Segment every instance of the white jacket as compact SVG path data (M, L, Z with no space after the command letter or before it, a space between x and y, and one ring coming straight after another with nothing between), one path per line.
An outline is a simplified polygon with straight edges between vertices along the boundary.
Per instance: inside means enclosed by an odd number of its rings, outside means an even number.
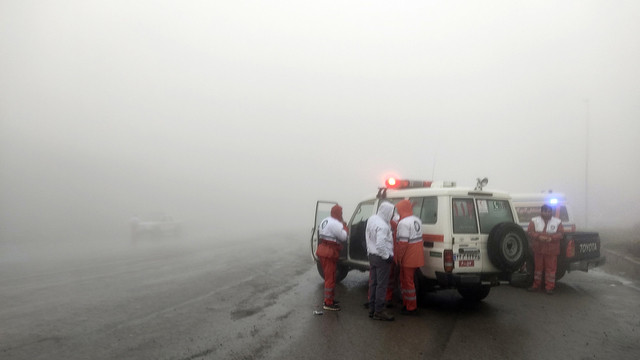
M397 241L402 242L414 243L423 241L422 236L422 222L419 218L414 215L402 219L398 224L397 231Z
M330 216L322 220L319 227L319 239L334 242L345 242L347 238L347 234L342 223L336 219Z
M530 220L534 223L535 231L540 233L543 232L550 234L556 233L561 222L560 218L553 217L545 224L544 220L541 216L537 216ZM546 229L545 227L546 224Z
M373 215L368 219L366 229L367 254L377 255L386 260L393 255L393 239L390 225L390 221L394 212L394 206L386 201L381 203L378 209L377 214Z

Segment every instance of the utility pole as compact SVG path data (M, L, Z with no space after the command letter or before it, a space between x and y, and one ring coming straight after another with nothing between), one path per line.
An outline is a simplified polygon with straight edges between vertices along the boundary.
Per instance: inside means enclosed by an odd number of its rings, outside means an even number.
M590 138L589 140L590 132L590 109L589 98L585 99L586 111L585 132L586 130L585 141L585 230L587 230L589 225L589 146Z

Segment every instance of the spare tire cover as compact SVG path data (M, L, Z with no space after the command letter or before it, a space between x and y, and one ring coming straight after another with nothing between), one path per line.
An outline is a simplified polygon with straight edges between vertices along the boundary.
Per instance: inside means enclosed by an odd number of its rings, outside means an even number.
M527 237L523 229L517 224L509 222L504 222L496 225L491 231L488 238L488 253L490 261L499 269L506 272L514 272L520 268L526 259L528 248L528 242Z

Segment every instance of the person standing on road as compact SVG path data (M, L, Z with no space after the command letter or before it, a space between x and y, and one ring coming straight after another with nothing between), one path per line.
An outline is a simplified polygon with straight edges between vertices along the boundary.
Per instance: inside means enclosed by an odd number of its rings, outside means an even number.
M397 251L394 257L398 265L403 305L401 314L408 315L413 315L417 314L417 299L414 281L414 274L416 269L424 265L423 243L422 232L422 220L413 214L413 206L409 200L402 200L396 204L397 211L400 216L400 220L397 227Z
M336 279L336 273L337 263L342 246L341 243L346 242L348 229L346 224L343 220L342 211L342 207L336 204L331 209L330 216L322 220L319 227L319 244L315 254L319 258L323 270L324 280L324 293L323 310L339 311L340 307L336 302L334 298Z
M391 264L393 261L393 240L390 222L394 212L394 207L389 201L385 201L380 204L377 213L368 218L365 236L370 267L369 288L370 305L369 306L369 316L376 320L383 320L390 321L395 318L384 310L385 303L385 297L388 285Z
M397 282L399 282L398 277L398 267L395 262L391 262L389 274L389 278L385 298L385 308L393 308L393 296L396 289ZM396 253L397 240L396 242L397 225L399 220L399 215L395 211L390 223L391 231L392 231L394 254ZM369 293L367 297L367 301L365 304L365 308L369 309L370 301L370 297ZM371 272L369 275L371 276Z
M536 291L542 289L542 276L544 270L545 282L545 289L547 294L552 295L555 287L555 279L557 268L557 259L560 252L560 242L563 237L564 229L560 219L552 216L552 208L546 204L541 207L541 215L533 218L529 224L527 233L532 243L535 267L533 285L527 290L532 291Z

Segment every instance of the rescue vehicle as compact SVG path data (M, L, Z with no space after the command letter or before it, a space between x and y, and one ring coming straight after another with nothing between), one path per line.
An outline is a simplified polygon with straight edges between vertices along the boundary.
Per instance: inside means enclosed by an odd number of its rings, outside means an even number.
M559 218L562 222L565 233L560 243L561 247L556 274L556 281L561 279L566 273L577 270L586 272L590 269L603 265L606 261L606 257L601 255L601 240L598 232L577 231L575 222L571 216L571 209L564 194L550 191L538 193L511 193L513 204L516 210L519 225L526 231L531 219L539 215L542 205L549 205L553 210L553 216ZM513 285L520 286L530 286L533 282L534 262L533 255L530 250L527 258L526 265L518 274L513 277Z
M476 188L457 187L455 182L442 182L399 180L391 178L385 181L385 186L358 204L348 223L349 233L346 245L342 250L337 269L336 280L341 282L350 270L368 271L369 267L366 248L365 233L367 219L374 214L382 201L395 203L406 198L412 202L414 214L422 219L424 266L416 270L415 277L416 291L420 299L426 291L455 288L465 300L479 301L488 296L491 287L510 282L511 275L523 265L528 253L528 242L525 232L517 223L517 217L508 192L483 190L487 182L486 178L478 181ZM328 216L330 209L336 202L318 201L316 205L316 216L311 238L311 254L317 265L318 272L323 276L322 268L315 254L318 243L317 227L322 219Z

